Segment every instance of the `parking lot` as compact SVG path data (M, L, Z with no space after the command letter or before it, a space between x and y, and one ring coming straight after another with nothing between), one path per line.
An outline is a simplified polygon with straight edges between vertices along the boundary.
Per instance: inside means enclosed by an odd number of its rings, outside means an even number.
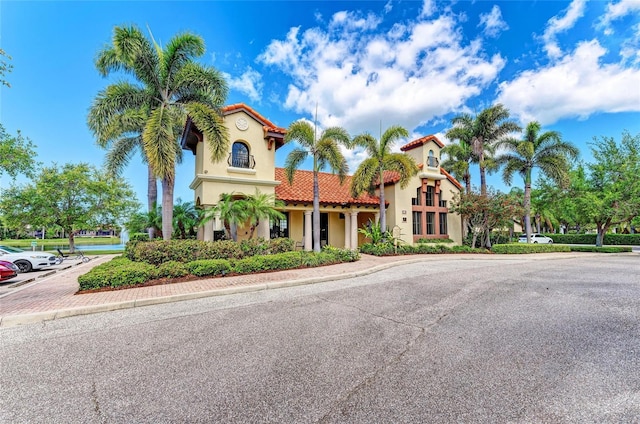
M636 254L542 254L538 255L441 255L363 276L272 290L263 290L73 317L0 329L0 355L9 366L0 367L3 394L0 398L0 422L150 422L406 423L495 422L534 423L636 423L640 414L640 263Z
M62 264L56 265L39 270L26 273L20 273L18 276L6 281L0 283L0 297L15 290L16 289L27 285L54 274L55 273L72 267L81 263L81 260L65 260Z

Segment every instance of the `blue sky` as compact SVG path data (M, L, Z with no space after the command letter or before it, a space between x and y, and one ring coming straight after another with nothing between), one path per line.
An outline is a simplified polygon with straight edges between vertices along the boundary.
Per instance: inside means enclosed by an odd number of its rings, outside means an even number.
M19 129L37 145L38 160L44 163L90 162L101 166L105 152L97 147L86 125L86 113L96 93L117 78L101 78L92 63L98 50L111 40L113 26L132 24L151 29L156 40L164 44L176 33L190 31L203 37L208 50L201 61L226 73L231 88L228 103L244 102L283 128L299 118L312 119L317 103L319 126L343 125L353 135L368 131L377 136L380 126L404 125L415 138L430 134L443 135L450 126L450 118L461 112L475 112L498 101L504 103L521 124L538 119L545 129L556 130L581 149L583 160L591 160L588 144L594 136L612 136L619 139L623 130L640 133L640 0L590 1L431 1L294 1L127 2L105 1L4 1L0 2L0 46L13 58L14 71L6 76L13 87L0 89L0 121L12 135ZM194 157L186 154L177 171L176 198L194 200L189 185L194 173ZM124 173L144 204L146 197L146 173L137 156ZM362 151L346 152L352 172L363 157ZM506 191L499 175L489 176L489 184ZM277 165L283 164L288 146L278 151ZM480 179L474 171L473 181L476 185Z

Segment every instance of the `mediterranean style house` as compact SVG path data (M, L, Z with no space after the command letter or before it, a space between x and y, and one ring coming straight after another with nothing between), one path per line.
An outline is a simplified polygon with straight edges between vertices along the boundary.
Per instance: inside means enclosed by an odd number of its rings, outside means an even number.
M195 156L195 176L189 187L195 191L195 206L210 208L216 205L224 192L240 197L260 192L273 195L282 202L285 218L276 222L259 222L256 235L263 238L288 237L294 239L306 250L312 250L313 173L309 171L296 171L292 185L288 184L284 170L275 166L277 150L283 146L286 129L278 127L245 104L234 104L223 108L224 122L229 131L230 153L227 160L214 163L210 160L211 154L202 134L191 120L187 120L181 144L183 149L191 151ZM459 216L448 210L454 195L462 190L460 183L439 166L440 150L444 146L435 136L429 135L413 141L401 147L401 151L414 158L420 169L405 190L399 187L397 175L392 172L384 173L387 225L395 236L410 244L422 238L451 239L460 245L462 241L462 223ZM338 176L330 173L319 173L320 202L320 232L321 244L354 249L367 240L357 230L379 220L379 197L364 194L357 198L350 196L350 176L341 185ZM198 239L214 240L221 234L224 228L220 218L215 218L199 230ZM249 225L238 228L238 239L248 238Z

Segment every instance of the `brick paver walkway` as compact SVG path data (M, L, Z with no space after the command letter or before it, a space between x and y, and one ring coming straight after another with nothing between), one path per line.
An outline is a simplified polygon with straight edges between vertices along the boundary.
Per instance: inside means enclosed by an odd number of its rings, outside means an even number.
M316 268L291 270L268 273L205 279L187 282L77 295L78 287L77 277L85 273L92 267L111 259L108 255L94 258L89 262L38 280L34 283L18 288L0 297L0 326L14 325L20 323L19 316L40 316L32 320L24 320L27 322L50 319L58 317L130 307L222 294L245 288L249 290L257 290L289 284L301 284L348 277L361 273L367 273L377 268L391 265L395 263L434 259L434 255L418 255L407 257L377 257L362 254L361 260L353 263L347 263Z

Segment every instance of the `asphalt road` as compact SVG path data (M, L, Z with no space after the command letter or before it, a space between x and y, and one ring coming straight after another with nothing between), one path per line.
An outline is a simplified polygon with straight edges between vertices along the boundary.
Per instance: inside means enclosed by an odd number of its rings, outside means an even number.
M72 318L0 330L0 422L105 423L221 422L326 423L536 422L555 423L640 423L640 258L637 254L615 255L584 255L576 259L538 260L535 255L504 257L457 256L436 262L407 265L360 278L291 288L196 300Z

